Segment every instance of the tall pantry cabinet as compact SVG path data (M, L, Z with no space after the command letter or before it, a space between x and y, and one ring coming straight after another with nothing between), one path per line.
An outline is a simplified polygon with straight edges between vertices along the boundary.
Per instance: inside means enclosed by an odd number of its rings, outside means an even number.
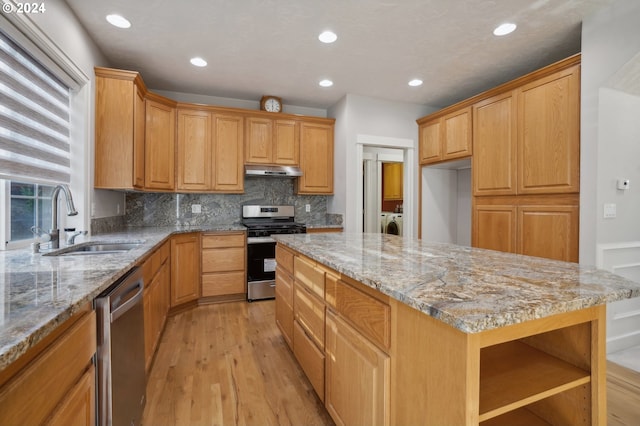
M579 216L579 176L580 154L579 131L580 55L575 55L445 109L433 115L447 117L455 112L471 108L471 118L473 148L468 153L471 159L472 203L471 241L473 246L573 262L578 262ZM435 120L428 117L417 120L426 139ZM428 159L421 156L421 164L446 161L444 156ZM462 132L458 145L463 146L467 139Z

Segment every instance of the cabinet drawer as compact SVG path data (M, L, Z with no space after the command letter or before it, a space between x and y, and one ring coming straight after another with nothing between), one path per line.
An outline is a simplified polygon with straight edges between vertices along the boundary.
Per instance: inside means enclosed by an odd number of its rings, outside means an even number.
M204 234L202 238L202 248L206 249L209 248L216 248L239 247L245 247L245 233L239 233L237 234Z
M307 336L302 328L297 321L294 321L294 334L293 338L294 350L294 354L299 363L320 399L324 402L325 372L325 359L324 355L314 344L311 339Z
M305 286L321 298L324 298L324 271L316 267L316 263L300 256L296 256L294 259L294 275L297 281Z
M202 274L202 297L244 293L246 281L244 272L226 272L228 273Z
M82 376L91 363L92 358L96 351L96 321L95 312L91 311L80 319L13 379L0 389L0 424L4 425L23 424L42 424L44 419L48 417Z
M276 247L276 263L290 274L293 275L294 271L294 253L279 244Z
M293 279L287 272L283 270L279 264L276 268L276 289L277 297L281 297L285 299L287 303L291 306L293 306Z
M326 300L327 304L334 308L341 316L347 319L361 332L373 341L382 347L388 350L390 346L391 314L389 305L355 288L334 276L327 273L326 282Z
M244 271L245 267L245 252L244 247L240 248L209 249L202 251L202 272L205 273L211 272Z
M294 310L295 318L310 336L319 348L324 349L324 344L325 307L323 301L318 299L305 288L302 288L298 285L294 285Z
M278 293L278 287L276 286L275 315L276 319L276 323L289 347L293 349L292 343L293 341L293 309Z

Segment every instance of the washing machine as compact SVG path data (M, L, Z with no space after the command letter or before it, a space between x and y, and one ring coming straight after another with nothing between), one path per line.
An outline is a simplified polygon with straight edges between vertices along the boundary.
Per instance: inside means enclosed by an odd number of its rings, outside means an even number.
M386 233L395 235L402 236L402 214L392 213L387 216L387 220Z
M390 213L383 212L381 213L380 222L380 232L382 233L386 233L387 224L388 220L388 215L389 217Z

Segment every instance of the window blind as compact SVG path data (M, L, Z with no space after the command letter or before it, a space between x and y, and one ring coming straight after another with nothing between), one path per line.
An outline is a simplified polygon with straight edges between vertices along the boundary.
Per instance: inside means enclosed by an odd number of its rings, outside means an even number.
M0 32L0 178L23 181L41 181L55 183L70 183L70 173L69 107L70 103L69 88L62 83L30 55L11 40L4 33Z

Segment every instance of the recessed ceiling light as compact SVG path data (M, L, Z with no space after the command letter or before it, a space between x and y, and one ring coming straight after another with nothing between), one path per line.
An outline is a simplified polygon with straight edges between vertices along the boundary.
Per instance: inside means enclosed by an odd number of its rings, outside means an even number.
M319 40L324 43L332 43L336 41L337 40L337 36L334 32L330 31L323 31L318 37Z
M322 87L331 87L333 84L334 83L330 80L326 79L319 81L319 85Z
M509 34L514 31L517 27L517 25L513 23L503 23L494 29L493 34L497 36L501 36Z
M408 85L414 87L421 86L423 83L423 81L419 79L414 79L410 81L409 80Z
M207 61L200 57L195 57L190 59L191 64L198 67L203 67L207 66Z
M131 24L127 19L120 15L116 14L111 14L106 16L106 20L111 24L119 28L130 28Z

